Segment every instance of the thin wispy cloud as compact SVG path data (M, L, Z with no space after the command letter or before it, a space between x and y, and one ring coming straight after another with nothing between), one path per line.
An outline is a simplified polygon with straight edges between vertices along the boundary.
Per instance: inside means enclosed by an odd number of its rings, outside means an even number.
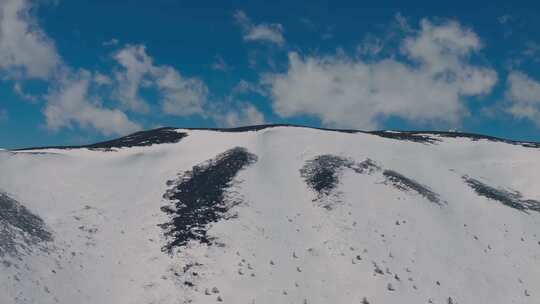
M506 14L504 15L502 15L497 18L497 21L501 24L506 24L512 20L514 18L510 15Z
M246 41L255 41L266 42L274 44L281 46L285 43L285 39L283 35L283 26L278 23L262 23L256 24L252 22L245 12L241 10L237 10L233 16L237 23L241 26L243 35L243 39Z
M214 70L218 71L222 71L224 72L229 70L230 68L230 67L220 55L218 55L214 57L214 61L211 65L211 68Z

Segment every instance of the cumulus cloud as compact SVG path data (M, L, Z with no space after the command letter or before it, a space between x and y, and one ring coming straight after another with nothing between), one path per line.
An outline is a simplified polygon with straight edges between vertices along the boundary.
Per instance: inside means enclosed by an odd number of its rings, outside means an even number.
M149 105L140 95L140 90L144 88L157 90L157 92L161 98L161 105L163 112L170 115L185 116L202 113L202 107L205 103L207 99L208 90L204 82L196 78L188 78L183 76L173 67L166 65L155 65L153 59L147 53L144 45L128 45L115 53L113 57L121 67L114 74L115 80L117 85L112 96L119 101L123 107L129 110L143 113L149 111Z
M46 125L51 131L77 126L83 129L93 129L105 135L123 134L142 127L128 118L126 111L149 113L151 109L148 102L141 97L141 91L149 90L158 98L161 111L166 114L178 116L199 115L208 116L203 109L208 97L208 89L204 82L197 78L184 77L180 72L171 66L155 64L153 58L148 55L144 45L127 45L112 54L116 66L109 74L76 69L64 63L54 44L37 22L33 14L36 2L26 0L0 0L0 73L3 77L14 81L13 90L22 99L39 102L37 96L30 95L23 90L24 82L29 79L42 79L49 86L48 95L39 97L45 101L43 112L46 120ZM118 40L114 39L105 43L106 47L118 45ZM110 104L105 105L106 101L116 101L121 108L117 109Z
M37 24L35 19L31 16L31 3L26 0L2 0L0 3L0 71L9 78L22 78L27 77L31 78L44 79L48 79L60 63L61 59L57 52L54 44Z
M537 81L531 78L522 72L518 71L512 71L508 76L507 82L508 88L507 86L506 97L509 99L518 103L527 104L540 104L540 83Z
M146 54L145 46L140 45L129 45L115 53L113 57L122 68L116 71L115 76L118 85L115 89L114 96L126 109L138 112L149 112L149 105L139 96L139 89L143 83L144 79L150 76L153 65L152 58Z
M171 115L182 116L186 116L203 113L203 105L207 102L208 89L204 82L197 78L186 78L180 75L178 71L171 67L162 67L155 70L155 84L159 91L162 99L162 109L164 113Z
M511 71L507 80L507 88L505 94L506 99L512 104L505 110L510 114L517 118L530 120L540 128L540 82L519 71Z
M265 123L264 115L254 106L248 103L243 103L236 109L227 111L222 114L218 112L215 113L213 118L220 127L236 127L252 125L259 125Z
M246 14L245 12L239 10L234 13L234 17L237 23L241 26L243 33L243 39L246 41L256 41L267 42L275 44L280 46L284 44L285 40L283 34L283 26L278 23L268 23L254 24Z
M336 127L377 128L385 118L398 117L417 123L442 122L456 125L467 112L464 102L467 97L483 95L490 92L497 80L497 73L492 69L471 63L471 55L479 52L482 46L478 36L472 31L453 21L435 24L425 18L420 24L420 28L405 35L400 44L402 59L388 58L374 61L351 57L341 53L331 56L303 56L295 52L289 53L289 66L286 72L263 75L261 82L269 91L275 113L283 117L290 117L298 115L310 115L320 118L323 124Z
M46 121L46 126L51 130L57 130L65 127L70 128L76 125L82 128L94 129L103 134L122 134L141 128L138 124L134 123L120 110L105 107L97 95L91 93L91 89L94 84L105 85L108 81L106 75L95 74L82 70L75 70L64 63L53 42L41 28L32 14L36 2L27 0L2 0L0 4L0 72L8 79L15 80L13 87L14 91L21 99L38 102L38 96L28 94L23 89L23 82L29 79L42 79L49 85L49 93L44 97L45 103L43 111Z
M43 111L46 118L46 124L49 129L54 131L64 127L71 128L76 125L82 128L91 128L96 130L105 135L119 135L129 133L137 130L141 128L137 123L130 121L126 114L119 110L105 107L99 97L91 94L91 89L93 77L91 73L85 70L81 70L74 72L66 72L59 80L59 82L46 97L47 103Z

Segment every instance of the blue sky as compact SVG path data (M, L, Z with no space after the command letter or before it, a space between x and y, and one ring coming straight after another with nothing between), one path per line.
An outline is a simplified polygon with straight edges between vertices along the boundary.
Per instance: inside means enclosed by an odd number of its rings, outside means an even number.
M198 127L227 127L263 123L291 123L328 127L366 129L457 130L540 142L540 5L473 1L438 3L431 1L377 1L373 5L354 1L200 1L157 1L4 0L0 4L0 144L2 148L86 143L159 126Z

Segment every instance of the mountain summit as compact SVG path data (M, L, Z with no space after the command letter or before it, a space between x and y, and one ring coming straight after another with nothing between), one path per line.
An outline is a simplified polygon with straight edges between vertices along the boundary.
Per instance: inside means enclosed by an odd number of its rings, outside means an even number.
M0 152L0 303L163 303L445 303L538 303L540 292L540 144L451 132L417 132L333 130L280 125L225 129L185 129L165 128L140 132L119 139L83 146L37 148Z

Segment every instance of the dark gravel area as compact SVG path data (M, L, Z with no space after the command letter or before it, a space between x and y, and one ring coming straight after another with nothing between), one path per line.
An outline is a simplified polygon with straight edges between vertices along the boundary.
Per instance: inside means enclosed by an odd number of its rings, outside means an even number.
M229 210L241 202L236 199L228 199L226 193L228 188L233 185L235 177L239 171L257 162L257 156L240 147L236 147L225 152L212 159L193 167L191 171L184 172L178 179L168 183L171 187L163 197L172 203L160 209L171 216L171 221L161 225L169 242L164 246L163 250L170 253L176 248L184 246L192 239L207 244L211 244L212 240L207 234L207 225L223 219Z
M428 135L423 134L419 134L408 132L399 132L377 131L372 131L367 133L395 140L410 141L418 143L431 144L435 144L441 140Z
M177 143L183 138L187 136L187 134L183 132L177 132L175 128L160 128L151 130L138 132L116 139L87 145L75 146L61 146L41 147L25 149L20 149L23 150L50 149L74 149L85 148L106 151L119 148L126 148L144 146L150 146L156 144L173 143Z
M347 168L359 173L372 172L380 169L374 162L368 159L368 160L358 163L352 160L342 157L328 154L318 156L313 159L307 161L304 166L300 169L300 173L310 188L317 192L319 198L327 196L336 188L339 183L339 178L343 169Z
M462 176L467 185L471 187L478 195L485 197L491 200L497 201L509 207L525 212L529 211L533 211L540 212L540 201L528 199L524 199L521 193L517 191L511 191L503 189L492 187L476 179L472 178L468 176Z
M388 183L392 185L398 189L404 191L413 191L424 197L431 202L443 207L447 202L441 200L438 194L434 192L426 186L419 183L414 180L403 175L395 171L391 170L385 170L383 173L386 179L386 183Z
M27 251L31 250L31 246L41 242L52 241L52 234L48 231L44 222L41 218L31 212L20 203L3 193L0 193L0 256L10 255L15 256L23 251Z

